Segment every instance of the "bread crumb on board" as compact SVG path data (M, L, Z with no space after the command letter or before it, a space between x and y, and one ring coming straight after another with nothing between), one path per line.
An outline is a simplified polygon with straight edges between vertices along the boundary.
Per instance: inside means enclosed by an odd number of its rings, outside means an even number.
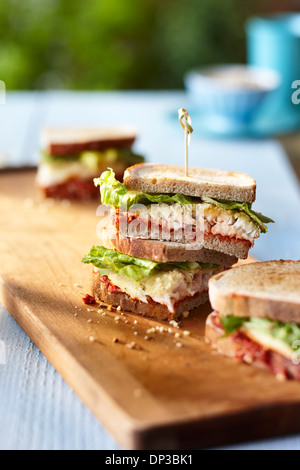
M146 332L148 334L155 333L156 331L156 329L154 328L149 328L151 329L147 329Z
M179 323L178 322L174 320L170 320L169 323L171 325L176 328L179 328Z
M137 344L133 341L129 343L126 343L125 345L128 349L141 350L142 350L142 347Z
M186 330L184 330L183 333L184 336L189 336L191 334L190 331Z

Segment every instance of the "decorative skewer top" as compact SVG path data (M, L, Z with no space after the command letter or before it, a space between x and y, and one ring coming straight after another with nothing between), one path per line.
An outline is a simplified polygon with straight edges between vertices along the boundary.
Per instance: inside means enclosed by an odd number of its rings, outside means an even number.
M190 140L191 134L193 131L193 129L191 125L191 118L189 114L184 108L180 108L178 111L180 125L184 131L187 131L189 140L189 146L190 144Z
M188 146L190 146L191 138L191 134L193 131L193 129L191 125L191 118L189 114L184 108L180 108L178 111L179 121L182 128L185 132L185 175L188 176Z

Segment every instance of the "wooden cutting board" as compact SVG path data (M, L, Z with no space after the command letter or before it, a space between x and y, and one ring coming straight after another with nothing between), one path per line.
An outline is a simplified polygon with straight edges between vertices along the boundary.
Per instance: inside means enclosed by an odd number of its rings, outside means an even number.
M211 308L207 305L194 311L177 328L167 322L157 322L129 314L104 310L105 316L96 307L83 304L82 296L88 292L91 267L81 262L82 257L97 240L96 229L100 219L96 214L97 202L82 203L50 202L41 200L34 184L34 172L1 173L0 178L0 219L1 223L0 244L1 263L0 268L0 300L36 345L118 442L126 449L181 449L200 448L251 439L264 438L300 430L300 383L280 382L270 374L216 355L203 340L204 321ZM157 327L161 328L150 334L146 330Z

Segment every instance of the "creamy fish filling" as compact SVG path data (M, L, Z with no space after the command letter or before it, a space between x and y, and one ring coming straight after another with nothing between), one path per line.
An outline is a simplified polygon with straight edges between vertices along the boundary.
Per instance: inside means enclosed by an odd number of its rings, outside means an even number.
M131 297L146 303L148 302L148 297L150 297L156 302L167 306L170 312L174 312L177 303L184 299L207 291L209 278L221 269L217 267L206 269L197 269L190 271L175 269L169 271L152 274L141 280L137 281L122 274L111 271L107 275L112 284L118 287Z
M94 168L80 161L70 161L62 162L61 160L57 163L41 162L38 167L37 174L37 181L39 185L43 187L47 187L53 185L63 183L73 178L77 178L84 180L92 179L98 175L102 168ZM116 173L124 171L124 163L118 162L114 164L114 166Z
M268 318L252 317L247 318L230 315L220 316L219 319L225 332L225 336L228 336L237 332L242 333L251 340L263 346L267 350L272 350L290 359L291 359L296 352L299 359L298 349L300 342L300 325L293 323L287 323L269 319Z
M135 231L137 236L155 238L156 235L167 235L171 233L181 233L183 238L187 239L192 237L196 233L202 233L236 238L250 241L252 245L255 239L259 237L260 233L258 225L246 214L240 211L224 209L208 203L184 205L176 204L170 205L161 203L135 208L128 210L125 227L123 219L119 229L123 233L125 229L128 235L133 236Z

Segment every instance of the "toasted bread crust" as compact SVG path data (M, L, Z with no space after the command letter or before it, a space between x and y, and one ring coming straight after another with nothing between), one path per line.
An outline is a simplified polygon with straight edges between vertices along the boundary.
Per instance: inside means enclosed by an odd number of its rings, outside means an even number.
M41 132L41 145L51 156L61 156L75 154L87 150L101 151L110 148L130 148L133 144L137 135L136 130L128 127L117 127L117 128L98 126L94 127L72 127L65 126L61 127L44 127Z
M206 342L210 344L219 353L225 356L236 359L255 366L262 369L267 370L277 375L281 378L287 378L300 380L300 365L295 364L289 359L277 352L269 349L267 349L250 339L241 334L233 334L223 338L224 332L221 326L220 328L214 318L218 315L214 312L207 317L205 328L205 336Z
M141 239L142 238L134 238L124 237L119 234L112 228L103 227L99 235L99 242L105 247L109 249L114 249L122 253L135 257L149 259L159 262L186 261L195 261L220 265L228 267L231 266L237 262L237 257L218 251L208 249L194 243L183 243Z
M242 202L254 202L256 195L256 183L254 179L243 173L221 170L197 168L190 168L188 177L185 176L184 167L161 164L142 163L134 165L128 168L124 175L124 182L128 189L132 189L155 193L179 193L187 196L198 197L204 196L213 198L237 201Z
M126 139L115 139L97 140L89 142L77 143L65 143L67 144L58 143L60 144L52 143L47 146L47 152L52 156L60 156L76 154L80 153L84 151L103 151L112 148L118 149L119 148L131 148L134 142L135 138L130 138Z
M95 298L109 305L116 307L121 307L121 310L152 318L159 320L171 320L175 319L178 320L184 312L191 310L208 301L208 295L207 291L201 293L180 302L178 304L174 312L170 312L166 306L152 301L153 302L146 303L132 298L123 292L116 292L110 293L105 284L100 280L98 276L93 273L92 276L91 286L92 294Z
M235 267L228 271L213 276L209 281L209 291L210 301L214 310L223 315L234 315L242 317L255 317L268 318L279 321L284 322L300 323L300 261L282 260L274 260L276 261L258 262Z
M231 237L226 237L221 235L215 234L217 235L205 235L204 238L204 245L203 245L206 249L213 250L232 256L234 256L239 259L247 259L249 251L251 247L251 242L247 240L238 239Z

